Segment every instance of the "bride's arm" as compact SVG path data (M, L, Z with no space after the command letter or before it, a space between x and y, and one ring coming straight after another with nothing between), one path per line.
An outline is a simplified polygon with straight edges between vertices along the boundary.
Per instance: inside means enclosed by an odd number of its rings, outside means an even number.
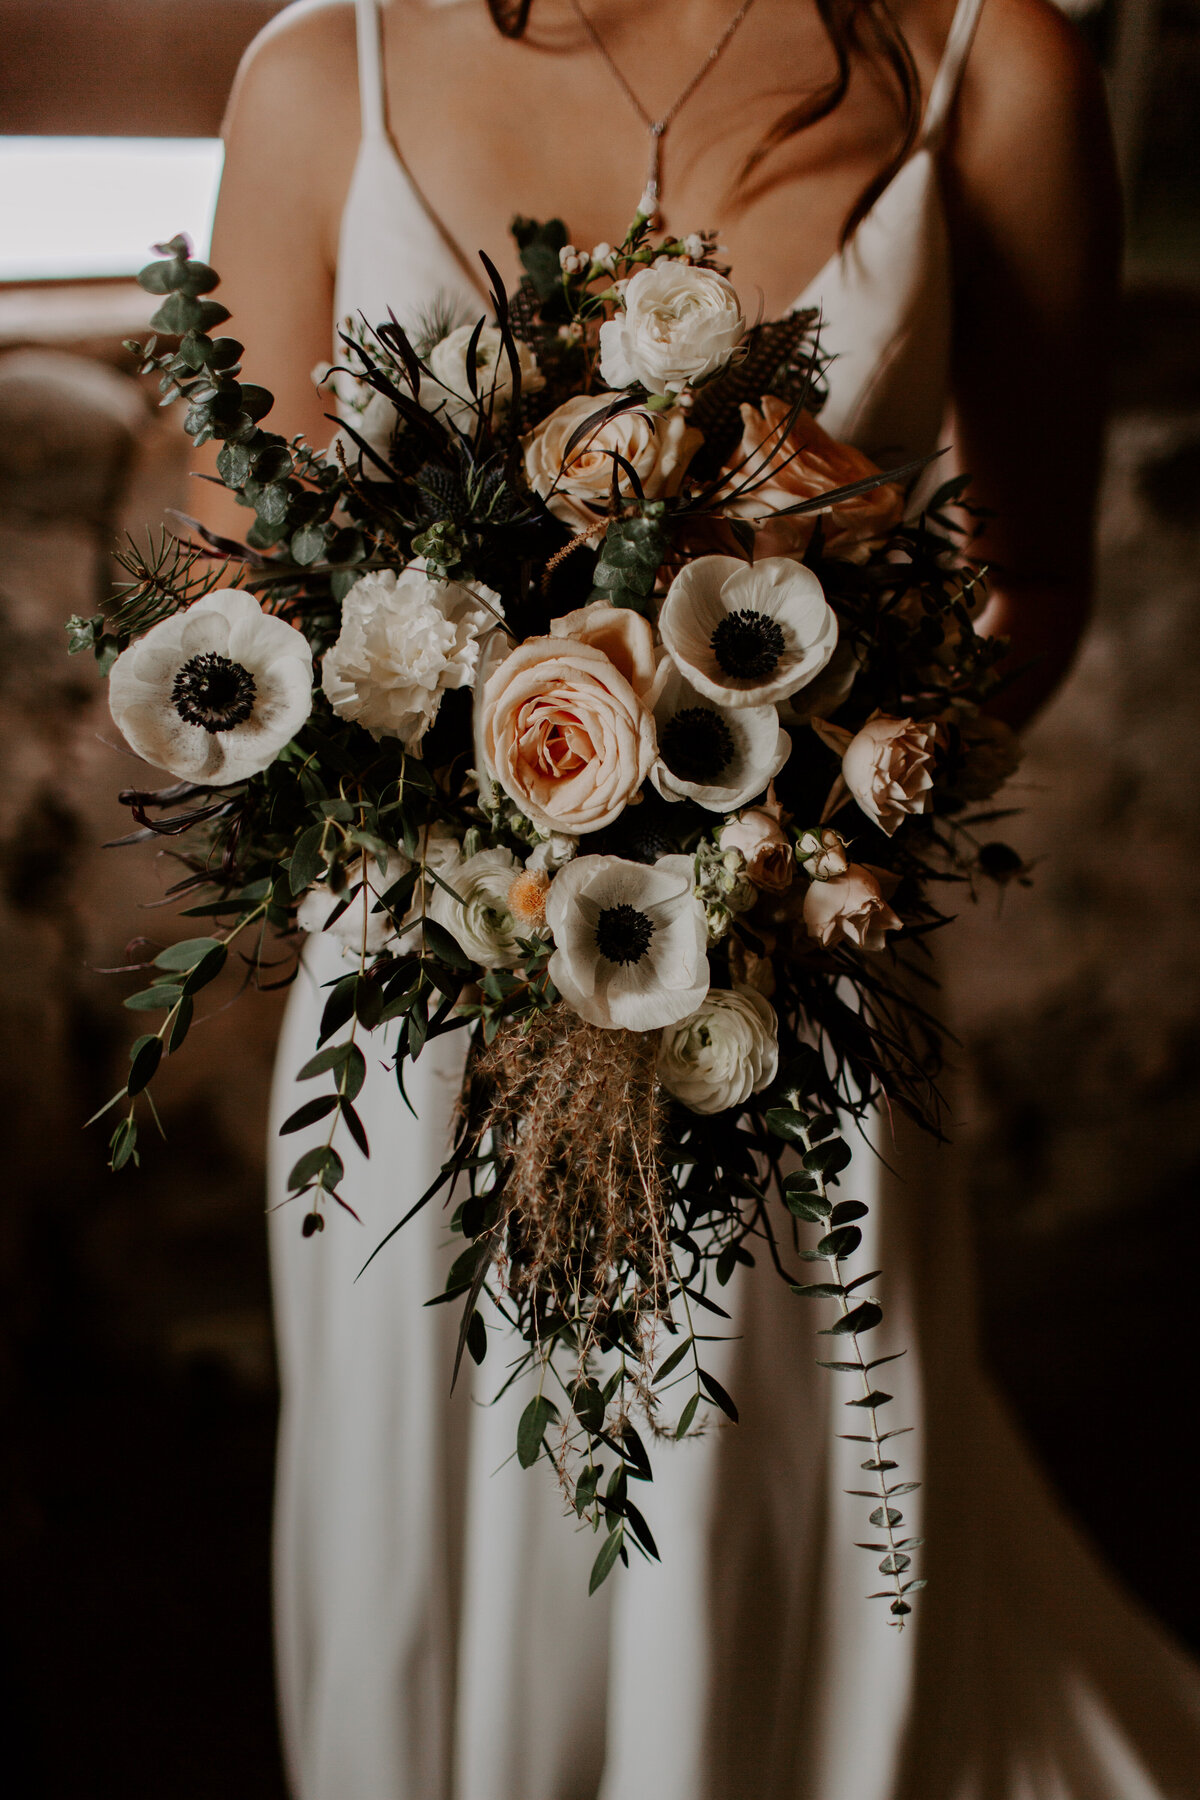
M997 514L979 545L994 574L982 629L1011 638L1010 664L1034 663L994 709L1022 724L1061 680L1087 619L1091 590L1094 517L1119 274L1121 207L1101 78L1075 32L1044 0L987 0L957 113L959 123L947 164L958 283L954 387L958 457L974 478L974 493Z
M301 431L315 446L328 442L330 399L314 387L309 372L331 356L333 292L338 226L360 139L353 8L338 3L293 8L258 37L245 56L233 89L223 129L225 160L210 257L222 280L217 297L233 314L225 330L244 344L243 379L268 388L276 399L266 427L289 436ZM254 517L221 488L196 479L189 483L185 509L214 529L242 539ZM217 446L210 444L195 454L194 469L213 474Z

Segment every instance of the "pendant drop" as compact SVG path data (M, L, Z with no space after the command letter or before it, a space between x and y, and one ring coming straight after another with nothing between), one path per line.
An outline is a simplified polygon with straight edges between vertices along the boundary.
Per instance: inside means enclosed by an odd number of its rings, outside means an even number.
M639 213L653 229L661 223L659 206L660 200L661 157L662 139L665 133L668 121L660 119L649 126L651 141L651 154L646 184L638 208Z

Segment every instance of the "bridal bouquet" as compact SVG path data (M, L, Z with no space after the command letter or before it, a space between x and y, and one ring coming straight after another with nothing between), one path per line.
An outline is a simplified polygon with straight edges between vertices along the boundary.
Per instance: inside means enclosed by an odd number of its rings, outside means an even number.
M633 1486L652 1477L647 1441L700 1430L709 1406L738 1415L703 1358L726 1313L718 1298L738 1266L765 1256L798 1293L828 1303L829 1367L852 1378L872 1527L893 1621L902 1625L915 1587L897 1469L867 1336L883 1317L868 1273L850 1274L866 1205L835 1190L851 1154L843 1131L882 1101L936 1129L937 1024L919 1001L923 938L943 921L932 886L1020 872L1005 846L980 841L972 812L1015 766L1011 736L983 713L1002 647L974 632L982 581L955 543L956 480L913 515L904 489L921 465L884 473L819 425L823 370L812 313L750 324L710 235L655 241L640 214L621 245L576 251L561 224L514 223L526 279L509 297L487 257L493 318L346 323L333 444L323 452L263 429L272 396L243 380L214 273L177 237L139 278L162 302L140 354L196 443L219 439L218 476L254 517L241 544L202 529L121 552L129 579L102 615L70 621L71 649L95 651L125 740L174 784L124 794L141 838L177 840L186 912L207 933L164 948L125 1005L162 1021L135 1041L110 1146L114 1169L138 1158L138 1118L159 1063L185 1042L199 994L233 956L256 984L284 944L319 933L340 952L300 1104L281 1129L317 1135L290 1173L307 1236L344 1197L345 1154L370 1152L357 1102L370 1054L393 1069L402 1106L407 1068L436 1036L463 1033L466 1071L442 1174L388 1234L441 1193L462 1243L439 1301L462 1303L459 1349L482 1363L499 1320L513 1349L504 1384L537 1370L515 1448L523 1466L548 1459L575 1514L601 1535L592 1586L633 1550L658 1554Z

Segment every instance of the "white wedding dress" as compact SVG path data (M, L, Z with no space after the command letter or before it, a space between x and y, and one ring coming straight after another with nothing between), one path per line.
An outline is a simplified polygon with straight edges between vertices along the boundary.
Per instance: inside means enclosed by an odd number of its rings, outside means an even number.
M508 1355L498 1322L485 1363L449 1395L457 1308L423 1306L442 1286L451 1250L440 1200L415 1217L356 1282L367 1255L437 1173L446 1145L463 1044L453 1036L430 1048L407 1080L420 1122L406 1112L378 1042L362 1099L372 1158L346 1153L360 1226L336 1209L323 1235L302 1239L298 1206L277 1206L270 1222L283 1395L276 1542L279 1671L287 1757L296 1800L1161 1800L1200 1796L1200 1673L1115 1586L1062 1516L975 1361L965 1212L950 1186L953 1160L909 1134L881 1144L895 1177L863 1146L841 1191L874 1203L865 1266L882 1268L888 1348L909 1350L891 1372L904 1475L925 1485L905 1502L929 1582L904 1633L889 1629L885 1603L863 1598L877 1583L864 1502L843 1492L864 1485L839 1379L817 1367L816 1307L789 1294L765 1259L727 1289L735 1324L709 1364L738 1400L743 1422L655 1453L656 1481L639 1496L664 1558L617 1569L594 1599L585 1591L597 1541L567 1520L549 1470L521 1471L512 1454L522 1391L491 1407ZM854 235L800 298L822 308L832 363L824 424L890 464L933 447L944 415L951 313L951 274L936 155L982 0L960 0L918 147ZM474 277L413 185L387 132L375 0L357 0L363 137L341 233L336 313L411 319L443 292L482 312ZM292 995L277 1068L276 1123L305 1096L293 1075L315 1044L323 984L345 969L328 943L315 941ZM272 1139L274 1202L305 1139Z

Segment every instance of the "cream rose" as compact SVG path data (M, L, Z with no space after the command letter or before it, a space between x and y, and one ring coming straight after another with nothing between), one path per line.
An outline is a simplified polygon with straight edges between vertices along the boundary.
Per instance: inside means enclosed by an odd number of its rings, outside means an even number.
M565 638L543 637L529 640L512 651L485 683L482 712L483 744L488 771L516 804L543 832L577 835L597 831L615 820L647 777L657 754L652 714L608 656L596 646Z
M595 525L608 509L615 467L620 495L627 500L635 497L628 476L613 459L617 455L635 470L643 492L649 499L676 494L691 460L703 440L701 432L689 425L682 411L652 412L639 407L605 418L606 403L601 397L578 395L553 410L523 441L525 472L530 485L556 517L577 531ZM568 451L572 436L589 421L595 422Z
M428 410L441 410L452 424L464 429L476 417L479 403L499 419L511 403L513 388L512 370L499 328L487 325L480 331L474 354L477 400L472 394L467 358L476 327L467 323L453 330L433 347L427 360L433 380L422 380L419 402ZM534 393L544 387L544 379L528 346L518 341L517 350L523 392Z
M778 1065L776 1014L767 1000L751 987L710 991L693 1014L662 1031L655 1067L662 1085L692 1111L704 1114L719 1113L742 1104L773 1081Z
M807 932L824 947L831 947L844 940L868 951L879 951L885 948L885 932L901 928L902 922L888 904L878 876L864 865L849 864L844 873L830 879L813 881L804 896L803 915Z
M783 432L790 408L772 395L761 400L761 411L742 404L743 438L733 464L732 483L750 488L726 504L726 512L756 520L879 473L877 466L859 450L833 439L809 413L800 413L789 431ZM818 515L823 519L825 553L838 557L853 557L866 544L889 533L903 518L904 492L894 483L883 484L817 513L767 518L757 530L756 557L803 553L811 539Z
M745 857L747 874L757 888L772 893L782 893L794 880L796 859L791 840L772 809L761 807L748 809L725 826L718 835L718 844L722 850L736 849Z
M622 311L600 329L600 373L610 387L621 389L640 384L653 394L674 394L724 369L745 335L745 320L733 285L715 271L669 259L636 272L624 288Z
M937 726L877 714L850 740L843 753L842 776L847 788L863 812L890 837L906 817L926 811L933 785L929 769L936 744Z

